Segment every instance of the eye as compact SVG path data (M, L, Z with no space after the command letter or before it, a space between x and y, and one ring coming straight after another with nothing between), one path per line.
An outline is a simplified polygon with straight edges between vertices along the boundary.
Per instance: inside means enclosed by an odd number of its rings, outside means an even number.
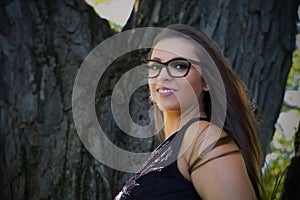
M147 64L147 68L150 70L159 70L161 68L161 64L153 62L148 62Z
M189 66L189 63L186 61L175 61L171 63L170 62L170 67L174 68L172 69L181 70L187 70Z

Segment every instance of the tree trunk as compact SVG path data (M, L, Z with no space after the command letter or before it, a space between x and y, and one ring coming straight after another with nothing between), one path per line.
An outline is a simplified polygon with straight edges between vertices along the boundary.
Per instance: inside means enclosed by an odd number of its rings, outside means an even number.
M0 115L1 136L0 147L1 152L0 175L1 186L0 199L112 199L129 175L110 169L93 158L80 141L75 128L71 109L73 84L79 67L87 54L100 42L114 34L106 21L99 18L82 0L48 1L44 0L36 1L5 0L0 2L0 78L1 92ZM264 149L270 141L282 101L286 79L290 64L295 41L296 1L274 1L266 3L262 1L207 1L172 1L157 0L153 1L137 0L127 28L146 26L165 26L171 23L183 23L197 26L214 37L233 63L234 68L244 80L262 112L269 114L262 117L263 124L261 134L261 139ZM111 139L125 148L131 146L130 150L151 150L154 145L151 138L144 143L132 138L126 140L113 121L110 110L110 97L115 83L124 71L112 70L100 81L97 96L97 105L100 121L111 135ZM132 115L136 121L144 123L145 107L132 105ZM144 92L137 92L131 103L137 105L148 100Z
M112 198L110 191L111 187L110 179L113 175L113 171L96 161L86 150L79 139L74 126L71 107L72 88L77 71L84 58L96 44L113 34L106 20L101 20L83 0L49 1L44 0L38 1L29 0L25 1L16 0L12 1L1 1L0 10L0 32L1 98L1 141L0 145L1 151L1 188L0 199L108 199Z
M164 27L172 23L182 23L195 26L207 33L215 39L223 51L225 55L231 61L233 68L249 89L249 95L257 106L257 115L260 125L259 136L263 150L265 153L272 138L274 131L274 125L278 118L283 100L286 82L292 59L292 54L295 47L296 29L298 1L273 0L271 1L255 0L249 1L225 0L213 0L209 1L199 0L193 0L189 1L181 0L157 0L153 1L141 0L135 1L135 12L130 18L125 28L127 29L136 27L153 26L157 26Z

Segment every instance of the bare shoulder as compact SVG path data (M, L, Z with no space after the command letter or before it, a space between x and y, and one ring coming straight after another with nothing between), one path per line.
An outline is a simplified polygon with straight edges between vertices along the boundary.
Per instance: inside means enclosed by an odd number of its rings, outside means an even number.
M194 150L195 146L197 146L203 142L207 131L211 125L209 122L201 120L194 123L189 126L186 131L183 138L179 155L183 155L186 161L190 160Z
M209 162L199 167L194 169L191 173L191 179L193 184L195 188L199 194L203 199L218 199L239 200L256 199L254 191L247 173L247 171L241 154L233 154L221 157L220 157Z
M203 199L237 200L240 199L245 200L256 199L254 191L246 169L245 163L242 154L241 154L237 145L228 135L228 134L221 129L205 121L198 121L200 122L193 123L187 130L185 134L181 148L182 159L185 163L186 173L188 172L188 179L191 180L196 190ZM219 145L221 141L226 141ZM181 171L184 172L183 168L182 166Z
M181 173L187 180L191 181L191 175L189 169L189 164L187 164L196 158L193 158L195 146L198 146L204 135L203 133L205 132L208 127L209 127L210 123L206 121L198 121L191 124L186 131L184 135L184 137L182 141L180 151L178 155L177 164L178 168Z
M197 160L200 158L204 158L204 155L209 148L213 148L217 141L221 138L227 136L227 134L221 129L207 121L199 121L190 125L186 131L182 142L181 149L181 153L188 162L194 162L192 161ZM236 147L235 143L233 145Z
M228 134L217 127L208 123L199 122L199 129L190 129L191 132L196 130L197 133L189 149L191 150L185 152L185 157L187 160L187 164L189 169L191 180L196 190L203 199L218 199L223 200L227 199L234 200L239 200L256 199L254 191L246 169L246 166L242 155L237 145L228 135ZM191 135L188 131L187 133Z

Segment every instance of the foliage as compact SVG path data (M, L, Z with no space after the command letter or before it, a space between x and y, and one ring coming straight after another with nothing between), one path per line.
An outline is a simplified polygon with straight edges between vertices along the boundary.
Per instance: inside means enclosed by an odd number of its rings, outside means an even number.
M288 138L282 125L278 121L276 125L275 124L276 130L273 139L269 147L269 153L266 157L266 161L265 165L263 169L263 181L267 195L268 199L275 200L280 199L284 181L285 174L290 161L294 154L294 149L293 147L295 134L292 138ZM300 91L300 53L299 49L294 51L293 58L293 64L290 71L287 81L286 87L286 91ZM290 106L288 102L284 102L283 107L282 105L281 113L290 113L295 112L298 119L300 115L300 111L299 102L294 106ZM295 126L294 133L297 131ZM289 119L285 120L289 122Z
M120 32L121 31L123 27L117 24L110 20L108 20L110 27L114 30L118 32Z
M286 90L299 90L300 86L300 51L299 49L295 51L294 50L293 57L293 64L290 70L289 76L287 81Z
M278 127L272 142L269 147L269 153L266 158L266 163L264 167L263 176L263 181L265 188L266 194L270 200L280 199L281 193L283 186L283 182L286 171L289 164L290 160L294 154L293 146L293 142L294 138L290 139L290 140L286 138L285 134L283 134L283 130L278 123Z
M109 4L113 1L111 0L94 0L95 5L106 3L104 4Z

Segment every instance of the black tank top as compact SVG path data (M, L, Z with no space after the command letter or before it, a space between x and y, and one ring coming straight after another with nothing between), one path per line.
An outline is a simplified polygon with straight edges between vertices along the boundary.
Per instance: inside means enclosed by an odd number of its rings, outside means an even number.
M177 164L177 158L184 134L189 126L195 121L204 120L208 120L203 118L194 118L184 125L180 130L173 134L156 148L149 157L140 171L131 178L124 186L121 191L115 199L116 200L181 200L185 199L192 200L201 200L192 183L183 176L179 170Z

